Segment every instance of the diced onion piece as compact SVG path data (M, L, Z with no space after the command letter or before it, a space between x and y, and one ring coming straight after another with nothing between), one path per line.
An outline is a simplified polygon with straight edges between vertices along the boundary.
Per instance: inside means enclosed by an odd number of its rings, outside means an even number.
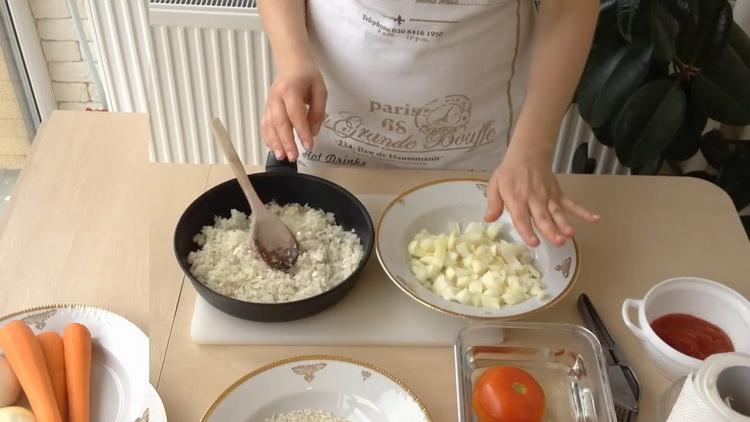
M460 256L465 258L466 257L471 255L471 251L469 249L467 244L461 241L456 244L456 251Z
M480 223L474 222L470 222L466 227L464 231L464 233L468 234L473 233L477 233L482 234L482 224Z
M455 268L455 272L457 276L457 277L466 276L470 275L470 271L464 268Z
M486 229L485 234L490 240L495 240L500 232L502 227L502 224L498 222L494 222L490 224L489 224Z
M483 283L479 281L470 281L468 289L470 293L473 293L480 294L483 292L484 288Z
M463 289L456 293L455 297L456 301L457 301L462 304L469 304L471 300L470 295L467 289Z
M432 285L433 290L439 293L441 293L441 292L449 287L451 287L448 282L442 274L439 274L435 279Z
M446 245L447 249L447 250L451 251L455 250L456 243L457 239L457 237L453 235L449 235L451 236L448 236Z
M485 271L486 271L488 267L486 263L483 261L476 259L471 261L472 269L473 273L477 275L481 274Z
M455 287L449 286L448 285L441 293L441 295L444 299L449 300L453 300L455 299L458 292Z
M529 250L523 245L510 243L500 238L503 224L496 222L488 225L478 222L470 222L462 233L459 223L449 223L449 232L435 235L423 230L416 234L407 247L410 258L410 267L414 276L422 285L436 293L445 299L468 305L497 308L502 306L516 304L533 297L543 299L546 295L546 288L542 282L542 276L532 264L532 257Z
M500 274L496 272L492 271L487 271L480 279L484 287L488 289L492 287L497 287L500 283Z
M431 278L436 277L439 273L441 269L441 267L435 265L431 265L427 267L427 273L429 278Z
M423 282L427 280L427 271L424 266L420 267L414 266L412 266L412 272L417 280L421 282Z
M459 260L458 261L459 256L457 252L453 251L449 251L447 254L445 262L446 267L447 266L455 266L458 264Z
M460 225L456 222L450 222L449 225L449 231L450 235L455 236L453 237L458 236L461 232Z
M412 240L409 244L408 249L409 254L413 256L414 255L415 255L417 247L419 244L420 243L416 240Z
M455 297L459 290L455 287L450 285L445 289L444 289L442 293L444 298L448 300L452 300L456 298Z
M462 238L466 241L470 243L474 243L474 244L478 243L482 240L482 236L483 237L481 232L467 232L462 235Z
M546 289L539 285L538 285L531 287L528 293L540 299L544 299L546 295Z
M499 308L500 306L500 302L498 297L492 295L482 294L481 297L481 302L482 306L486 307Z
M519 303L527 299L528 297L524 291L519 289L508 288L505 292L501 297L507 304L512 305Z

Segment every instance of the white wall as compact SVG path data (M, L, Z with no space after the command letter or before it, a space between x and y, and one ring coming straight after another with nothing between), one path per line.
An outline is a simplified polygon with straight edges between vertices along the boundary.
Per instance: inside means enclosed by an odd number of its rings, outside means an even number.
M66 0L28 0L34 17L52 82L53 89L58 108L70 110L101 109L93 83L88 65L83 60L79 41L73 20ZM88 19L87 10L83 0L77 0L78 10L81 17L84 31L92 53L97 61L96 52L91 40L91 25Z

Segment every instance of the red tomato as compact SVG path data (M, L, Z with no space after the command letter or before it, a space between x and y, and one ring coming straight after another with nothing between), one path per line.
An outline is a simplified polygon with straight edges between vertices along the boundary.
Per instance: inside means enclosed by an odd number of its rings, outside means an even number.
M507 366L492 367L485 371L475 383L472 398L472 404L480 422L540 422L544 416L546 407L544 391L537 381L527 372L519 368Z

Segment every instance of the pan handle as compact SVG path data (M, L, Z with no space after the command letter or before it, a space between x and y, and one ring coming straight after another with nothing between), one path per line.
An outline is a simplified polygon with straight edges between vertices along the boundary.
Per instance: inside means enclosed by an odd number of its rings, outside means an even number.
M277 160L275 156L269 151L266 162L265 166L266 172L292 173L297 173L297 162L291 162L285 159L283 160Z

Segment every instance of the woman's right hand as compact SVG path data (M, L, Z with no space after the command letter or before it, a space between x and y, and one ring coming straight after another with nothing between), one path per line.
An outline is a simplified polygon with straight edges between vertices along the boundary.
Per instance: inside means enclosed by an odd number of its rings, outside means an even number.
M323 122L327 97L327 91L322 76L314 63L310 61L280 70L269 91L264 114L261 124L265 144L278 160L287 159L291 161L296 161L299 155L295 141L293 130L295 130L305 149L310 150L313 146L313 136L317 135Z

